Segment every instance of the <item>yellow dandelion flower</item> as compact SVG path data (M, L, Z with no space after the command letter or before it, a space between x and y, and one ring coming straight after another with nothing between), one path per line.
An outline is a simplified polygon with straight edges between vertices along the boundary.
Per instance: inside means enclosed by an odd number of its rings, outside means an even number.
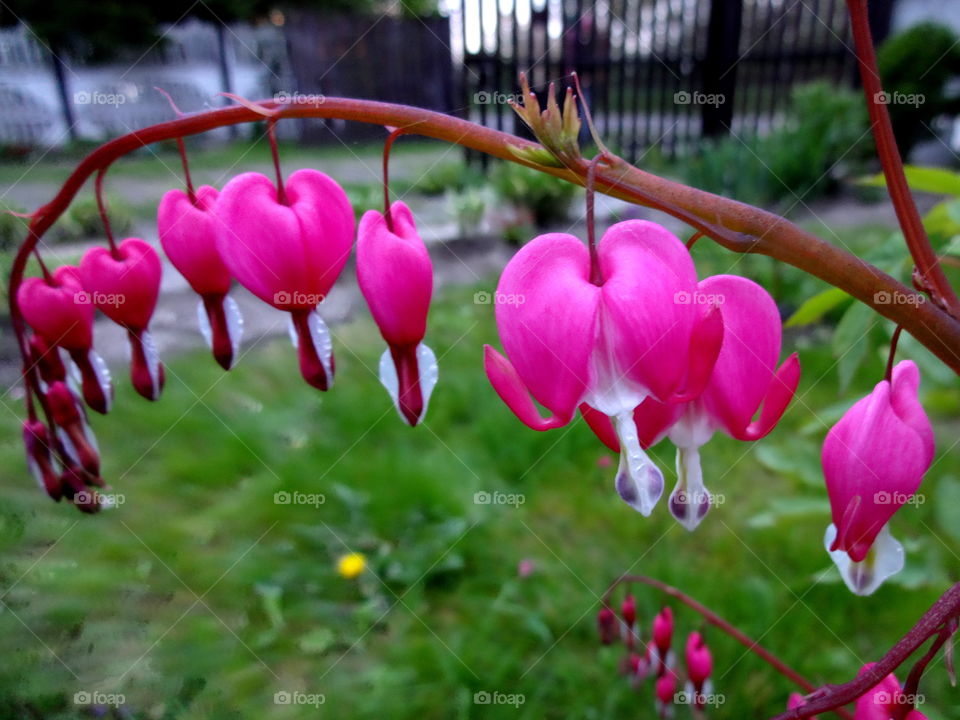
M366 557L361 553L353 552L340 557L337 564L337 572L343 577L349 579L353 579L359 576L366 568Z

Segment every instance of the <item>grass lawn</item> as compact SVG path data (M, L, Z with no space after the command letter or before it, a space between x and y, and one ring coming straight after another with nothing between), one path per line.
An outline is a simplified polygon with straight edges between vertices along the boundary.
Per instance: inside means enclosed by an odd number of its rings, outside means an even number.
M639 718L654 717L650 686L635 690L616 672L621 650L599 647L594 627L599 595L613 578L627 570L659 577L700 599L816 682L843 682L894 642L955 577L960 535L948 510L960 464L948 450L957 437L955 386L936 389L939 458L924 483L925 505L903 509L892 526L908 549L908 569L869 598L854 598L841 583L821 544L829 514L818 466L819 445L827 425L882 374L882 358L871 356L849 395L839 395L833 356L814 330L788 340L800 351L805 373L799 395L778 430L753 446L718 437L703 449L707 485L726 499L692 535L674 523L662 502L647 520L617 499L606 452L582 422L544 434L523 428L491 390L482 372L482 342L497 343L490 306L472 304L474 287L443 290L434 305L427 340L440 357L441 377L425 425L413 431L401 424L374 374L382 343L368 318L336 329L337 385L324 395L300 382L292 349L280 341L253 348L227 376L204 351L170 359L165 396L152 406L132 393L123 368L114 368L119 392L114 412L95 421L108 478L124 503L94 518L48 501L33 485L21 461L18 404L7 394L0 448L6 498L0 510L0 653L0 717L85 718L75 692L122 693L129 716L149 718ZM728 638L708 630L716 670L714 682L726 703L709 714L717 718L761 718L782 710L792 686ZM941 666L923 680L930 720L956 716L957 705ZM335 572L337 558L350 550L366 553L371 566L354 581ZM274 703L275 692L323 695L322 709ZM663 599L638 588L639 613L646 628ZM523 705L474 704L475 692L523 695ZM679 645L701 621L688 610L676 608ZM476 492L518 494L518 506L475 503ZM324 495L323 504L277 503L279 492ZM665 443L653 451L667 475L672 475L672 449ZM518 577L519 560L533 560L533 575Z

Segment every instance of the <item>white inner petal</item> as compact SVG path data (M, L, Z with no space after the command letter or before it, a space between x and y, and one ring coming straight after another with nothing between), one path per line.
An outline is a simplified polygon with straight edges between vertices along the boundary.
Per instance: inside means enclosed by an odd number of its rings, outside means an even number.
M332 388L334 378L331 363L333 349L331 336L328 327L317 311L313 310L310 314L308 320L308 325L310 330L312 342L322 364L327 378L327 388Z
M227 324L227 329L230 337L235 361L239 353L242 338L244 330L244 322L242 314L238 305L231 295L227 295L224 299L223 303Z
M829 554L837 566L846 585L854 594L865 596L872 594L885 580L903 569L905 562L903 545L893 537L887 524L882 528L863 561L855 563L843 550L829 551L837 536L837 528L831 523L825 534L825 546Z
M226 323L226 328L230 339L233 355L232 367L238 356L244 329L244 322L238 303L229 295L225 295L222 301ZM203 299L197 305L197 317L199 330L208 347L212 348L213 344L212 328ZM297 344L294 338L294 347Z
M140 337L147 368L150 376L153 389L152 396L155 401L159 397L161 391L160 380L160 368L161 364L159 355L156 344L152 336L148 331L144 330Z
M205 306L204 302L202 299L198 302L197 309L197 318L199 330L208 347L212 347L212 330Z
M676 456L677 483L669 499L670 513L688 530L693 532L706 515L710 507L711 497L703 482L701 462L698 447L684 447L678 446Z
M615 483L618 494L629 505L645 516L649 516L663 492L664 482L662 473L644 452L639 440L631 409L615 416L615 425L621 447L620 460Z
M113 397L112 386L112 379L110 370L104 359L95 351L91 349L88 355L90 364L93 369L102 392L106 400L106 410L109 411L112 406Z
M324 369L327 379L327 389L332 388L334 378L331 363L333 349L331 336L328 327L315 308L308 316L308 326L310 330L312 342ZM292 344L295 349L299 349L299 340L297 330L291 314L288 318L288 333Z
M420 417L421 421L426 415L431 395L438 381L439 371L437 359L432 349L427 346L423 343L417 345L417 358L420 387L423 400L423 409Z
M40 489L46 493L47 489L44 481L44 477L39 465L30 452L26 453L26 462L29 470Z
M420 390L422 398L423 406L419 421L426 416L430 398L438 380L439 373L437 360L433 351L423 343L419 343L416 349ZM397 372L390 349L388 347L381 356L379 363L379 379L391 398L400 417L405 423L410 424L400 407L399 396L399 381Z

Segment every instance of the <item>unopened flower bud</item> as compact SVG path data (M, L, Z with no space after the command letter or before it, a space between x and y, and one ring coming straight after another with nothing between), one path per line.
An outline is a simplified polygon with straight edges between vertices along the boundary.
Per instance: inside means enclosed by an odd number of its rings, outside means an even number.
M634 596L632 594L628 594L622 603L621 614L624 622L628 628L632 629L636 620L636 604Z
M617 637L617 618L614 612L611 608L604 606L599 610L597 618L598 633L602 644L609 645L613 643Z

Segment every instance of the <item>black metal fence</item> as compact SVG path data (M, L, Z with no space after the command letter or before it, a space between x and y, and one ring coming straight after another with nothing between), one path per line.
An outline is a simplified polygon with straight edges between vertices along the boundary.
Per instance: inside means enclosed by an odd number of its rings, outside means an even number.
M461 0L454 28L463 59L459 87L461 114L489 126L516 132L521 129L506 101L516 93L518 72L526 72L534 88L542 93L551 82L568 85L570 72L576 71L601 133L609 144L634 161L653 144L670 156L690 148L702 137L729 133L762 133L782 120L792 86L818 78L844 85L856 83L856 68L845 5L842 0L611 0L589 3L578 0L511 0ZM871 11L875 40L880 41L887 33L894 0L871 0Z
M291 63L297 92L375 99L380 101L404 103L444 112L452 112L454 108L454 66L449 43L450 33L449 20L443 17L413 18L382 16L373 19L363 16L321 14L310 10L290 11L286 29ZM384 137L382 128L368 124L317 120L303 122L302 138L306 141L332 142Z

